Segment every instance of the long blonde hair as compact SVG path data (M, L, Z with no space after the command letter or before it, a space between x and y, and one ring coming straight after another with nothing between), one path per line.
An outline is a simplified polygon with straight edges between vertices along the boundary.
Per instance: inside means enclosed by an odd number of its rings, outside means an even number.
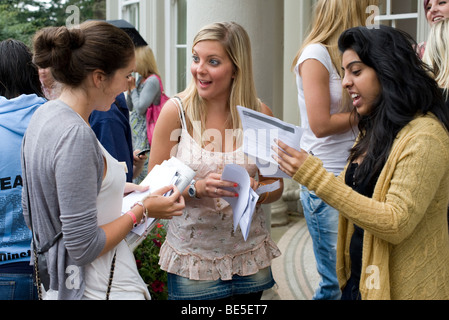
M261 109L261 103L257 96L254 81L250 39L244 28L235 22L222 22L220 23L214 23L204 27L200 30L194 39L192 49L201 41L216 41L220 42L227 53L233 64L235 73L229 98L230 114L228 121L228 125L235 129L241 129L241 123L236 106L240 105L259 112ZM193 79L184 92L183 103L185 110L187 121L189 131L194 132L196 136L202 137L206 128L207 110L205 103L198 93L195 81Z
M138 73L145 79L154 74L160 76L157 65L155 57L152 49L148 46L137 47L135 54L136 56L136 72Z
M314 17L309 34L303 43L293 62L292 69L296 68L298 62L302 53L307 46L311 44L320 43L326 47L330 55L332 62L338 73L342 76L341 54L338 48L338 40L340 36L344 31L353 27L364 26L371 15L370 11L368 7L373 5L378 6L378 0L319 0L314 9ZM349 97L344 95L342 110L343 111L348 109Z
M449 21L445 19L433 25L430 32L426 45L425 53L422 60L433 70L433 76L438 84L444 91L446 98L449 97L449 25Z

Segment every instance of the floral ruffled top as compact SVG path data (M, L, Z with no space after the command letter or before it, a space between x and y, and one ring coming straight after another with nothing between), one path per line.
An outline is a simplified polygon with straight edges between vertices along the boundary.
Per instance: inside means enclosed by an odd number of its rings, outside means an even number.
M239 227L234 233L233 216L233 211L230 205L223 199L206 198L199 200L192 200L187 203L183 216L174 218L170 222L166 240L160 252L160 263L162 270L193 280L231 280L233 275L246 276L255 274L260 270L269 267L272 260L281 254L276 245L270 237L269 228L266 224L266 216L259 204L254 214L249 235L246 243ZM257 166L249 163L241 148L231 153L220 153L208 151L200 147L187 131L184 123L181 139L178 148L177 158L190 166L197 174L195 180L205 179L210 173L222 173L224 168L228 164L239 164L246 168L251 177L255 177L258 171Z

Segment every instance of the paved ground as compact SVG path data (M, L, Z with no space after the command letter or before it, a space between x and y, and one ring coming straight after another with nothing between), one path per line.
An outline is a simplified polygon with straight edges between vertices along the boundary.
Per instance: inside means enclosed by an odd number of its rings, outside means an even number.
M316 270L316 265L313 253L312 243L304 217L297 215L291 216L291 221L289 225L272 229L272 235L282 253L282 256L274 260L272 266L273 275L277 283L276 287L264 293L263 300L311 300L320 280Z

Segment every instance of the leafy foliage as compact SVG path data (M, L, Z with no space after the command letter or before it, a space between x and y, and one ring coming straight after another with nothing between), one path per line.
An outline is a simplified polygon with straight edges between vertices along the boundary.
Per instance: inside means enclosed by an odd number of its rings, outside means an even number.
M67 8L71 5L75 5L79 8L80 16L80 23L90 19L105 19L106 5L106 0L54 0L50 1L38 0L22 0L18 1L12 0L2 0L0 3L0 41L10 38L22 41L28 45L31 45L32 38L36 31L49 26L62 26L66 24L66 20L71 14L66 12Z
M139 272L142 278L147 285L153 300L167 300L168 296L167 279L167 273L160 269L158 262L159 262L159 252L162 245L165 240L166 234L166 227L162 224L158 223L156 227L151 232L147 238L143 242L134 252L135 257Z

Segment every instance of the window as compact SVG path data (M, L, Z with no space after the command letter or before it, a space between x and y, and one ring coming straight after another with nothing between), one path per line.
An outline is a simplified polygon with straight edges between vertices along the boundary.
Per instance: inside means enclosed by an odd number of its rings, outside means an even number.
M176 74L177 78L177 92L182 92L186 87L187 83L187 74L186 76L187 68L187 0L177 0L176 13L177 19L175 20L176 24L176 42L175 46L176 50L176 62L177 70Z
M380 14L379 19L381 23L393 27L400 29L408 33L419 42L424 40L427 36L427 25L425 15L424 16L423 0L380 0L379 3Z
M139 30L140 24L140 7L139 0L122 0L120 6L122 9L121 15L123 19L127 21L136 27L137 30Z

